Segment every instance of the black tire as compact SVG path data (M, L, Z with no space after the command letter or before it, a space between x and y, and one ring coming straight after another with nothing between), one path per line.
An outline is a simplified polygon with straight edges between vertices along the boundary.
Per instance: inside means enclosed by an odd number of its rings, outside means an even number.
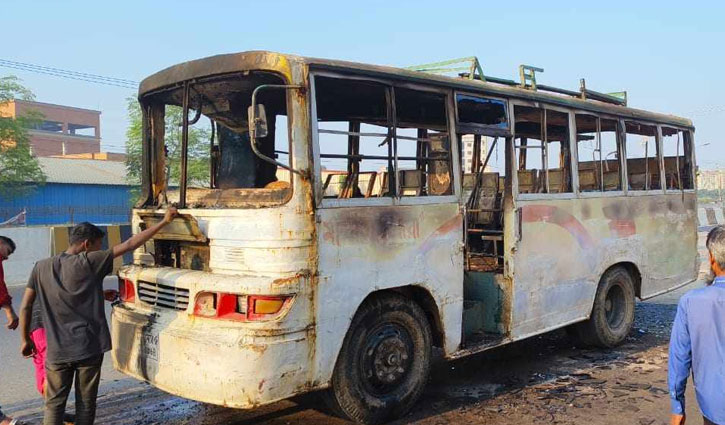
M582 345L608 348L616 346L623 342L630 331L634 321L635 301L635 292L633 276L623 267L615 267L606 271L603 275L598 286L590 318L567 329L568 333L573 336Z
M431 331L424 312L416 303L398 294L387 293L373 296L362 305L356 314L346 335L334 369L331 388L324 393L324 397L334 412L345 418L363 424L378 424L403 415L409 411L420 396L428 379L431 357Z

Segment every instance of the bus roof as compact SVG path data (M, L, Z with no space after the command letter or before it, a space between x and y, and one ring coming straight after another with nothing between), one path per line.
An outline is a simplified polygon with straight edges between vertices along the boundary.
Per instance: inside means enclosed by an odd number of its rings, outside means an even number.
M249 51L236 53L218 55L177 64L151 75L142 81L139 88L139 96L192 79L249 70L266 70L282 72L289 78L291 71L290 61L315 69L341 72L387 79L399 80L443 87L454 88L471 92L545 103L567 107L580 110L619 116L625 119L642 120L682 127L693 128L692 120L668 114L664 114L597 101L515 87L498 83L439 75L388 66L384 66L337 60L315 58L265 51Z

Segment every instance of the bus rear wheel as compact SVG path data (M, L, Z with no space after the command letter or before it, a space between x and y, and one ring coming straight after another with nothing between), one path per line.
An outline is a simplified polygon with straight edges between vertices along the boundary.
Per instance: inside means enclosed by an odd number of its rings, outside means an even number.
M609 348L620 344L630 332L634 320L635 300L635 292L634 281L628 270L623 267L615 267L605 272L602 277L598 286L591 315L589 319L574 326L572 330L577 340L584 345L588 345Z
M431 352L431 331L423 310L414 302L398 294L375 295L365 302L355 316L347 334L333 372L332 387L324 393L326 401L336 413L353 421L365 424L378 424L403 415L412 407L422 393L429 375Z

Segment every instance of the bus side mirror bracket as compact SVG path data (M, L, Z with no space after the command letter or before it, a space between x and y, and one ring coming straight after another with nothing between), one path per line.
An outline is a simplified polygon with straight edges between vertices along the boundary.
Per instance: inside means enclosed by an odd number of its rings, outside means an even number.
M248 113L250 140L251 147L256 156L265 161L299 175L305 177L304 173L265 155L259 151L257 143L259 138L267 137L268 133L268 125L264 105L257 103L256 99L259 91L267 89L300 90L304 88L303 86L291 85L262 84L256 87L252 93L251 105L248 109Z

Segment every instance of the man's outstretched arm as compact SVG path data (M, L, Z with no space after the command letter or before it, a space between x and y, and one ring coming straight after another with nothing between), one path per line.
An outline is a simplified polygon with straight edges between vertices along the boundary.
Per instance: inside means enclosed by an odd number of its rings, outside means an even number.
M153 226L134 235L125 241L117 245L113 246L113 258L118 257L134 250L150 239L157 233L177 215L177 209L174 207L169 207L164 216L163 220Z

